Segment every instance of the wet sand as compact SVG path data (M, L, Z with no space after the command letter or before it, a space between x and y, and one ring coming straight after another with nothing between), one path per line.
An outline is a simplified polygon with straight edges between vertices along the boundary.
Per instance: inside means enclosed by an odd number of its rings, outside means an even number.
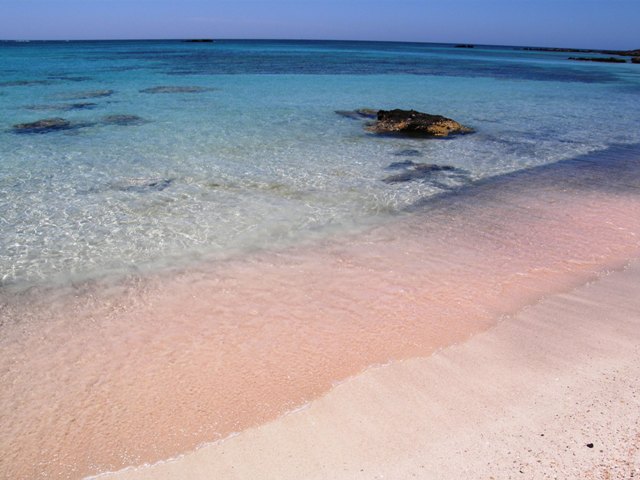
M552 295L462 344L449 347L428 358L403 361L370 370L335 387L330 393L300 411L172 461L100 478L119 480L212 479L410 479L414 478L527 479L573 478L590 479L629 479L640 475L640 262L565 294Z
M11 478L75 478L173 457L201 445L270 421L329 392L335 384L373 365L430 355L437 350L465 340L494 326L502 316L516 313L546 296L568 291L640 255L640 171L638 159L622 148L579 159L494 179L425 203L406 215L365 232L278 252L266 252L179 272L159 273L115 282L97 281L66 288L1 296L3 336L0 340L0 422L4 429L0 442L0 476Z

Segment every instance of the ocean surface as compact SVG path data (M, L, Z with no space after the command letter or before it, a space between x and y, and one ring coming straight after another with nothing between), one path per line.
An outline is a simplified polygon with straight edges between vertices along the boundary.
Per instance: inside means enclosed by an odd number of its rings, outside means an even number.
M0 288L9 291L112 275L118 276L215 259L227 259L263 249L277 249L364 228L407 213L432 196L460 188L476 180L575 157L619 145L640 143L640 69L637 65L572 62L565 53L538 52L504 47L455 48L451 45L403 43L295 41L217 41L213 43L186 43L179 41L106 41L98 42L0 42ZM477 133L445 140L426 140L376 136L364 130L364 122L335 114L335 110L406 108L447 116L474 128ZM390 164L409 161L451 166L457 169L406 181L388 181L404 167ZM58 117L70 121L69 128L45 133L16 133L13 125Z

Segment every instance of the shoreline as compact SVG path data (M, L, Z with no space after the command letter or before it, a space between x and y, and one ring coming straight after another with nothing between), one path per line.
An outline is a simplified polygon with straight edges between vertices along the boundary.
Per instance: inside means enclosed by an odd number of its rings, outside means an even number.
M301 409L227 439L159 463L90 477L119 480L231 478L235 479L264 478L453 478L459 475L475 478L546 478L629 478L640 471L640 349L640 259L635 259L625 268L605 275L567 293L550 295L467 341L443 349L426 358L409 359L369 369L335 386L330 392Z
M435 351L462 342L493 326L500 317L517 312L548 294L567 291L640 255L640 200L634 180L640 176L636 157L626 158L616 151L508 176L439 199L415 214L357 236L275 254L265 254L215 267L104 289L81 289L73 295L40 299L41 305L26 303L3 306L8 320L0 361L1 381L12 387L0 393L0 416L9 433L1 442L0 472L17 479L41 475L74 478L166 458L208 442L268 422L330 391L338 381L354 376L371 365L430 355Z

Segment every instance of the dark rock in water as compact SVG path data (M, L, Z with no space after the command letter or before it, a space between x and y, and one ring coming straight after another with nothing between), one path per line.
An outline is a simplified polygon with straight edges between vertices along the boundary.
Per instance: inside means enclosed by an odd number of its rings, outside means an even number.
M0 87L7 87L22 86L43 85L47 85L51 83L50 81L46 80L18 80L16 81L10 81L0 82Z
M335 111L335 113L341 116L348 118L357 120L368 119L376 119L378 111L373 109L364 108L350 111L340 110Z
M139 125L143 124L147 122L146 120L138 116L134 115L120 114L115 115L110 115L103 117L102 122L106 124L113 125L126 126L135 125Z
M586 49L564 48L533 47L522 47L518 49L530 51L554 52L577 53L597 53L610 55L629 56L640 56L640 49L630 50L604 50Z
M62 118L51 118L49 119L44 119L33 122L13 125L13 132L22 134L31 133L47 133L55 131L66 130L72 128L71 122Z
M213 39L187 39L183 41L186 43L213 43Z
M607 63L626 63L626 60L622 58L610 57L569 57L569 60L584 61L598 62Z
M140 92L145 93L155 94L174 93L197 93L215 90L211 88L196 86L157 86L140 90Z
M367 127L369 131L381 134L401 134L425 137L446 137L450 135L472 133L473 129L462 125L454 120L438 115L434 115L423 113L413 110L406 110L396 109L390 111L380 110L377 114L377 119L375 123Z
M467 48L465 49L475 48L475 46L471 44L459 44L454 46L456 47L454 48Z
M631 63L638 64L640 64L640 56L636 57L631 58Z
M113 189L125 192L145 193L152 191L161 191L169 187L173 183L174 179L138 179L134 178L112 185Z
M87 76L76 76L56 75L52 75L48 76L49 79L65 81L76 82L80 82L92 80L94 78Z
M80 92L77 93L65 94L60 97L69 100L79 99L98 98L110 96L115 92L112 90L106 89L104 90L100 90Z
M393 163L386 168L389 169L397 169L404 168L404 171L398 174L387 177L381 180L386 183L401 183L419 179L422 180L430 178L434 174L440 172L450 172L459 171L455 167L449 166L442 166L434 164L416 163L410 161Z
M412 149L406 149L394 153L395 156L412 157L417 157L422 156L422 152L418 150Z
M385 170L392 170L405 169L410 168L416 165L420 165L410 160L404 160L406 161L394 162L392 163L385 168Z
M80 103L63 104L53 105L37 105L25 106L24 108L29 110L38 111L48 110L57 111L65 111L78 110L89 109L94 108L98 104L87 102Z

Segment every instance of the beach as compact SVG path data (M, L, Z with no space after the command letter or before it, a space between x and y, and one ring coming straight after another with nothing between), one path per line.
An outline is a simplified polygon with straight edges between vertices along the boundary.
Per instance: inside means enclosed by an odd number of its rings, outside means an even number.
M570 292L549 296L469 340L441 350L428 358L408 360L371 369L334 387L328 395L280 419L170 461L99 477L127 480L188 478L265 479L485 478L516 479L580 478L587 479L629 479L638 475L640 464L640 264L637 260L624 269L610 273Z
M33 477L40 471L55 476L84 476L165 459L273 420L326 394L337 383L375 365L430 355L442 348L463 342L549 295L567 292L612 270L620 269L640 254L640 200L635 187L640 170L632 149L622 148L500 177L430 201L419 212L357 235L278 253L265 252L248 259L113 285L89 284L68 294L21 296L17 302L5 304L4 384L13 386L2 393L3 423L10 433L3 444L5 472L14 477ZM23 328L26 314L40 327L36 334Z
M638 261L640 257L640 75L634 65L570 62L561 53L486 45L466 50L443 44L330 41L253 41L189 42L188 41L0 42L0 107L7 112L0 123L0 477L15 479L58 478L458 478L626 478L637 469ZM461 124L460 135L434 139L377 130L372 123L382 109L414 109Z

